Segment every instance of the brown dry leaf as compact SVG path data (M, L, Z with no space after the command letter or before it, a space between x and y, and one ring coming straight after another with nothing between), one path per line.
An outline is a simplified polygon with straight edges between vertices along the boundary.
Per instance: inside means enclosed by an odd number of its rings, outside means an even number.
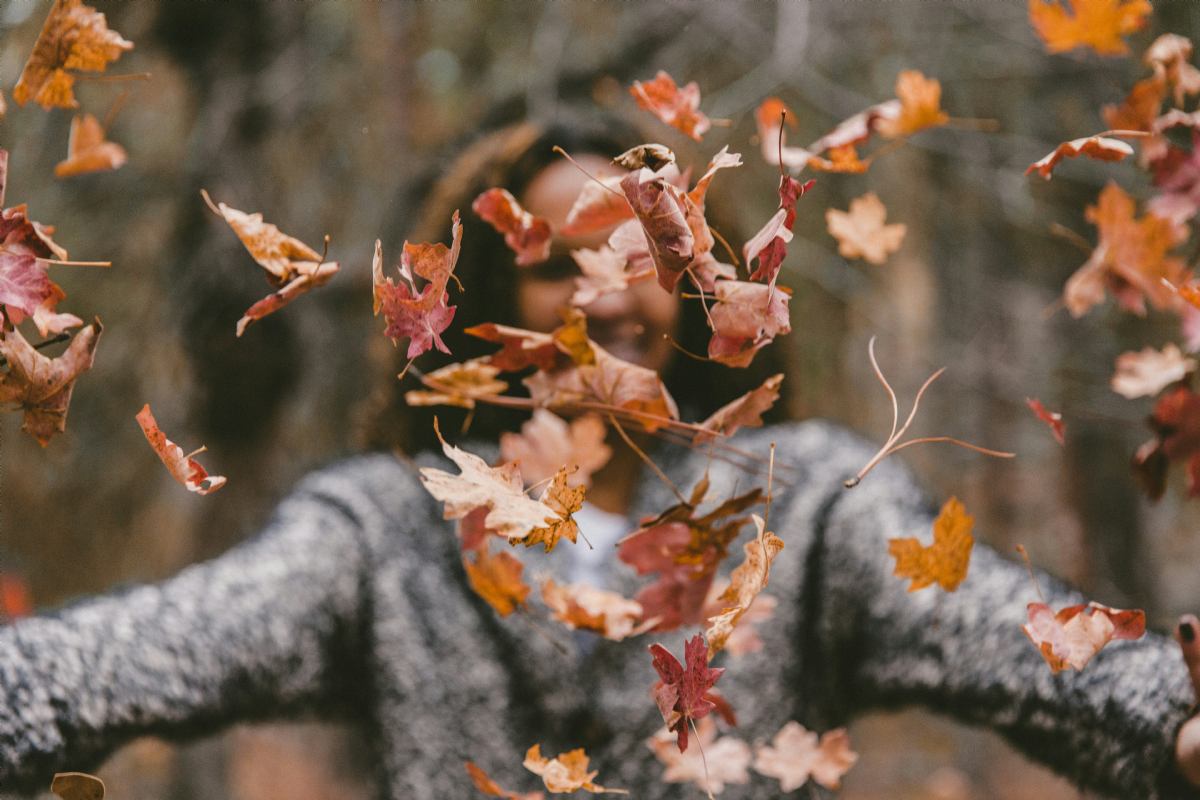
M446 443L435 424L435 429L444 452L460 469L460 475L452 475L439 469L424 467L420 469L420 479L427 490L437 499L445 503L444 519L460 519L477 508L486 507L490 510L485 519L485 526L497 534L512 540L523 539L532 530L558 519L558 513L543 503L525 496L519 470L511 464L490 468L483 459Z
M926 78L921 72L914 70L905 70L898 74L895 90L900 103L900 110L898 116L891 118L883 118L878 122L877 129L881 135L887 138L896 138L911 135L927 128L944 125L949 119L948 114L940 108L941 94L940 82L934 78Z
M492 555L487 547L483 546L473 552L473 557L464 555L463 564L471 588L501 616L507 616L519 607L523 606L531 590L530 586L522 581L523 564L507 551Z
M1142 29L1153 9L1149 0L1065 0L1065 5L1057 0L1029 0L1029 14L1032 25L1050 53L1061 53L1080 47L1089 47L1101 55L1125 55L1129 47L1121 37Z
M1170 308L1175 295L1163 281L1176 285L1183 283L1186 276L1186 267L1181 259L1167 253L1187 236L1186 228L1149 213L1135 219L1135 201L1115 183L1110 182L1101 192L1096 205L1086 207L1086 218L1099 229L1099 241L1090 258L1068 280L1064 288L1064 303L1073 317L1080 317L1103 300L1106 290L1112 292L1118 303L1127 310L1144 316L1147 298L1155 308Z
M933 524L933 544L924 547L916 537L896 538L889 540L889 553L896 558L895 576L912 579L908 591L916 591L936 583L947 591L955 591L966 577L974 539L971 533L974 521L957 498L951 497L944 505Z
M623 789L609 789L594 783L592 779L597 775L597 771L588 772L589 759L582 747L549 759L542 757L539 744L533 744L526 753L524 765L529 771L541 777L547 789L552 793L568 793L580 790L597 793L629 794Z
M64 773L56 773L53 777L50 791L64 800L102 800L105 796L105 785L100 778L86 773L78 772L66 772Z
M738 623L748 611L751 605L768 584L770 564L784 547L783 541L773 533L764 530L765 521L757 515L750 515L758 531L754 539L744 544L745 560L731 573L729 586L717 600L733 604L724 607L720 613L709 618L705 636L708 646L708 656L711 660L716 653L723 649Z
M68 145L68 157L55 166L55 177L64 178L94 172L116 170L127 162L127 153L123 147L105 139L105 131L95 116L89 113L74 116L72 121Z
M645 235L646 244L654 265L659 284L668 292L672 292L695 254L696 240L689 222L684 193L667 180L664 174L644 169L629 174L619 183Z
M693 81L682 87L678 86L668 73L660 70L652 81L635 81L629 91L641 108L648 110L664 122L679 130L696 141L701 141L703 135L712 125L706 115L699 111L700 93L697 83Z
M463 363L452 363L425 375L423 380L427 386L433 386L433 390L417 390L406 392L404 401L412 406L449 405L473 410L477 399L496 396L504 393L508 388L508 383L495 379L501 370L490 364L488 358L476 358Z
M1114 391L1129 399L1156 395L1164 388L1183 379L1197 368L1197 361L1184 355L1177 345L1169 343L1160 352L1148 347L1140 351L1123 353L1116 360L1116 371L1112 377L1111 384Z
M868 193L851 201L848 213L833 208L825 210L828 232L839 242L839 254L847 258L860 257L873 264L882 265L891 253L899 249L906 233L906 224L885 224L887 209L873 192Z
M742 427L761 427L763 423L762 417L775 403L779 398L779 388L784 378L784 374L780 373L766 379L763 384L720 408L700 424L704 430L697 432L693 438L693 445L700 445L715 439L718 435L729 436Z
M791 296L785 287L746 281L724 280L717 282L713 293L717 301L710 309L710 319L714 330L708 346L708 357L732 367L745 367L750 364L756 352L771 342L778 335L785 335L791 331L788 304Z
M643 617L643 609L639 603L616 593L581 584L560 585L547 578L542 585L542 598L552 613L553 617L573 629L593 631L615 642L644 631L638 627Z
M1054 673L1067 669L1082 670L1091 658L1110 641L1117 639L1131 640L1139 638L1145 633L1145 616L1143 611L1115 609L1095 603L1074 605L1063 609L1056 613L1044 603L1029 603L1028 608L1028 623L1021 628L1035 645Z
M190 491L203 495L207 495L220 489L226 482L226 477L211 475L191 456L197 455L207 448L202 447L186 455L182 448L167 438L159 428L148 404L145 404L136 416L137 421L152 448L162 461L173 478Z
M322 262L322 256L302 242L281 232L275 225L264 222L261 213L246 213L221 203L215 203L203 188L200 192L209 208L228 223L255 261L267 271L269 282L279 289L251 306L237 324L237 336L241 336L249 324L283 307L302 294L328 282L339 269L338 262Z
M56 107L72 108L79 106L73 92L75 76L66 70L103 72L109 63L118 59L122 53L133 48L133 44L108 28L104 14L78 0L56 0L47 17L29 58L13 90L13 99L22 107L31 99L47 110Z
M656 171L670 164L676 164L676 157L673 151L664 145L656 143L646 143L631 148L613 158L611 163L625 170L630 171L646 168L652 171Z
M22 430L33 436L44 448L55 434L64 432L71 395L77 378L92 367L96 347L103 327L97 317L92 324L77 333L63 354L54 359L48 358L33 348L17 329L9 330L0 341L0 354L8 361L9 371L0 375L0 403L18 407L24 411Z
M664 727L646 742L657 758L666 767L661 778L666 783L691 783L714 795L721 794L727 784L744 784L750 781L748 770L753 755L750 746L736 737L727 736L716 739L716 724L711 717L705 717L695 724L699 747L680 752L676 744L676 736Z
M1098 136L1084 137L1062 143L1047 155L1031 164L1025 171L1026 176L1035 171L1044 179L1049 180L1056 165L1064 158L1075 158L1081 155L1104 161L1119 161L1133 154L1133 148L1121 140Z
M850 749L848 734L844 728L828 731L820 736L807 730L797 722L789 720L773 738L771 745L759 746L753 767L758 773L779 779L781 792L789 792L801 787L811 778L824 787L835 790L839 787L841 778L857 761L858 755Z
M557 472L552 481L538 500L554 511L559 516L547 525L535 528L521 540L527 547L542 543L547 554L552 551L560 538L565 537L574 545L578 535L578 527L572 515L581 509L585 494L584 486L568 486L569 475L573 470L564 467Z
M598 415L588 414L573 418L569 424L551 411L539 408L534 410L531 419L523 424L519 434L508 432L500 434L500 454L504 461L518 463L523 478L531 484L536 484L553 476L565 466L575 468L568 476L568 486L589 486L592 475L609 461L613 452L604 442L606 434L604 422Z
M502 788L481 768L472 762L467 760L464 766L475 787L481 792L489 796L500 797L506 800L544 800L544 793L540 792L522 793L512 792Z
M755 627L772 618L778 605L778 600L773 595L759 594L754 599L725 643L724 652L735 658L762 651L764 644ZM720 580L713 583L704 601L701 617L707 619L720 614L726 605L720 598L730 586L729 580Z

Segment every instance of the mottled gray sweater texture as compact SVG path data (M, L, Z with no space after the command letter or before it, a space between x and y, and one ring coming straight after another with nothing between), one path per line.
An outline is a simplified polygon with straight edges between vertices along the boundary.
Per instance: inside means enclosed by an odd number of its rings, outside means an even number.
M536 741L546 754L586 746L603 783L648 800L702 796L694 786L661 783L662 768L644 743L662 724L649 692L655 678L646 646L657 638L681 656L684 632L614 643L540 623L520 614L501 619L469 590L452 527L419 483L415 466L386 453L352 457L310 474L282 501L260 535L213 561L192 566L168 581L87 600L0 630L0 791L42 790L55 770L94 768L105 755L133 737L151 734L177 739L208 733L235 722L317 713L362 723L377 751L381 796L419 800L474 797L461 763L473 759L509 788L531 790L540 783L520 766L525 749ZM1084 787L1119 798L1196 797L1179 783L1170 766L1174 735L1194 700L1176 645L1160 634L1109 645L1081 672L1052 673L1020 629L1033 591L1024 569L977 545L966 582L952 595L933 588L910 594L893 572L886 539L913 534L928 542L934 509L902 467L887 463L850 492L840 482L868 459L873 448L835 425L808 422L747 432L737 445L764 453L772 440L782 467L769 519L787 545L773 566L769 591L780 601L774 618L760 626L766 647L756 654L716 662L728 668L718 687L737 710L742 739L765 740L792 718L821 731L868 709L918 704L998 731L1022 751ZM676 448L655 456L677 484L690 487L707 467L704 454ZM639 485L633 516L655 513L673 502L668 490L647 471ZM723 799L778 797L778 782L752 773L751 784L727 786ZM751 484L745 473L718 462L711 465L714 498ZM638 579L614 558L607 585L632 594ZM1043 576L1048 602L1057 607L1084 599ZM529 568L552 570L556 551Z

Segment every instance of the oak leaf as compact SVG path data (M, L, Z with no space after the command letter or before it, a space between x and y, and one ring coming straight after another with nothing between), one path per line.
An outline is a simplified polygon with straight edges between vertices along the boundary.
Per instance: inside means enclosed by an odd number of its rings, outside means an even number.
M763 384L721 407L700 424L701 429L693 437L693 445L700 445L708 442L720 435L728 437L742 427L761 427L763 423L762 416L778 401L780 394L779 389L784 377L782 372L766 379Z
M699 86L693 81L680 88L668 73L660 70L652 81L635 81L629 91L640 107L652 113L665 123L679 130L696 141L700 141L711 126L711 121L699 110L700 96Z
M186 455L182 448L166 437L157 424L148 404L146 403L135 417L151 447L166 467L171 476L190 491L203 495L207 495L220 489L226 482L226 477L211 475L192 457L206 450L204 446Z
M490 509L484 523L488 529L511 540L521 540L534 529L559 519L559 515L550 507L525 495L523 481L516 465L508 464L492 468L481 458L445 442L435 424L435 429L446 456L458 466L460 474L454 475L432 467L421 467L420 478L427 491L444 504L444 519L460 519L481 506Z
M899 249L907 230L905 224L885 224L887 209L872 191L851 201L848 212L832 209L826 209L826 220L829 233L839 242L839 254L847 258L860 257L873 264L880 265L886 262L889 255Z
M55 0L36 42L13 90L13 99L22 107L31 99L47 110L56 107L78 107L73 90L75 75L67 70L102 72L124 52L133 48L133 44L108 28L105 15L77 0Z
M710 691L724 672L724 668L709 668L706 644L702 636L696 635L684 644L685 666L681 664L665 647L657 643L649 646L653 665L660 679L653 689L653 695L669 731L677 733L677 747L680 752L686 752L688 745L688 725L704 717L719 706Z
M495 379L501 370L490 364L487 358L475 358L462 363L453 363L426 374L423 379L425 385L433 387L432 390L417 390L405 392L405 402L412 406L447 405L470 409L474 409L477 399L493 397L504 393L508 387L508 383Z
M267 273L268 280L277 290L251 306L237 323L237 336L241 336L249 324L285 306L301 295L328 282L339 269L338 262L324 262L322 256L302 242L281 232L275 225L265 222L260 213L247 213L230 207L223 203L214 203L203 188L200 192L211 211L226 220L252 257Z
M1177 345L1172 343L1166 345L1161 352L1149 347L1139 351L1122 353L1116 360L1116 371L1112 377L1111 384L1114 391L1129 399L1155 395L1168 386L1182 380L1197 368L1197 360L1184 355Z
M482 546L463 558L463 565L467 575L469 584L473 591L482 598L501 616L507 616L525 603L531 589L521 578L524 566L517 558L506 552L491 554L486 546Z
M724 647L738 624L750 608L752 604L768 584L770 564L784 547L783 541L773 533L765 530L765 521L757 515L751 515L757 530L756 537L743 545L745 560L731 573L729 586L717 600L731 604L723 607L720 613L709 618L704 636L708 645L708 658L712 659Z
M534 485L552 477L565 466L574 468L567 478L568 486L589 486L592 475L609 461L613 451L604 443L606 429L602 419L593 413L573 418L569 423L547 409L534 409L531 419L522 425L520 433L504 432L500 438L500 454L504 461L517 463L525 480Z
M1049 180L1056 165L1063 159L1084 156L1103 161L1119 161L1133 154L1133 149L1129 144L1117 139L1097 135L1076 139L1060 144L1049 154L1031 164L1025 171L1026 176L1035 171L1044 179Z
M68 144L68 157L55 166L55 176L61 178L96 172L116 170L127 162L127 154L124 148L120 145L105 139L105 131L93 114L87 113L73 117Z
M1026 404L1038 419L1049 427L1056 441L1062 446L1065 442L1065 425L1061 413L1049 411L1040 400L1032 398L1026 398Z
M1145 633L1145 616L1143 611L1114 609L1095 603L1073 605L1056 612L1044 603L1031 603L1027 606L1028 622L1021 628L1035 645L1054 673L1067 669L1081 670L1096 653L1112 640L1128 640L1140 638Z
M462 227L457 210L452 217L452 245L448 248L442 243L404 243L399 270L402 282L396 285L390 277L384 279L381 244L377 239L373 263L373 311L376 316L383 311L387 325L384 333L395 343L404 338L411 340L405 357L412 359L434 347L445 354L451 352L440 337L454 317L456 307L448 305L447 285L453 274L461 249ZM426 285L418 292L415 277L426 279Z
M91 368L102 327L97 317L92 324L77 333L63 354L51 360L34 349L16 328L6 332L0 342L0 353L8 362L8 371L0 375L0 404L15 406L24 411L22 430L33 436L44 448L55 434L64 432L69 405L75 382L81 374Z
M789 721L780 730L769 745L759 746L753 767L758 773L779 779L781 791L786 793L801 787L811 779L829 789L839 789L841 777L857 762L858 756L850 747L848 734L843 727L823 733L819 739L816 733L808 731L796 721Z
M1121 37L1142 29L1153 9L1149 0L1066 0L1065 5L1055 0L1029 0L1029 14L1032 25L1049 53L1061 53L1080 47L1089 47L1101 55L1125 55L1129 47Z
M908 592L916 591L936 583L947 591L955 591L966 577L974 541L971 531L975 519L966 513L964 505L952 496L943 506L933 525L933 544L924 547L916 537L894 538L889 541L889 552L896 560L895 575L912 580Z
M905 70L898 74L895 90L900 104L898 116L880 119L877 129L881 135L887 138L896 138L911 135L927 128L944 125L950 118L940 107L941 85L937 79L925 77L921 72L914 70Z
M750 779L748 768L752 759L752 752L750 746L736 737L727 736L716 739L716 726L711 717L706 717L695 726L699 748L682 753L677 748L674 735L666 729L661 729L646 742L657 758L666 767L661 778L666 783L693 783L700 788L714 795L722 793L727 784L746 784Z
M552 793L567 793L582 790L592 793L605 793L628 794L625 790L607 788L592 782L598 771L588 771L589 759L583 748L579 748L550 759L541 756L540 745L535 744L527 751L524 762L525 768L542 778L547 789Z
M466 761L464 766L476 789L489 796L500 797L506 800L544 800L544 792L520 793L509 791L499 786L486 772L471 761Z
M542 585L542 598L555 619L574 629L593 631L610 640L618 641L643 632L639 625L643 618L643 610L640 604L617 593L581 584L560 585L547 578Z
M550 224L546 219L535 216L523 209L514 196L503 188L491 188L476 197L472 204L472 210L504 237L505 243L516 255L516 265L529 266L546 260L549 256L552 232Z

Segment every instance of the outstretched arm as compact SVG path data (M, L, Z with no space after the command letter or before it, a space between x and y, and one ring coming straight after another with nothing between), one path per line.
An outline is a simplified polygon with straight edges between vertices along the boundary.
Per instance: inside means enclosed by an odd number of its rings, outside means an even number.
M366 494L343 490L317 473L280 504L259 536L212 561L190 567L163 584L141 586L74 604L53 614L24 620L0 630L0 786L9 791L44 789L55 770L88 768L125 741L144 734L178 737L206 733L232 721L283 715L300 708L326 710L353 702L349 688L364 686L358 678L363 652L360 597L371 545L381 521Z
M829 660L825 678L842 683L835 695L845 699L835 717L870 707L918 704L996 729L1017 748L1082 786L1120 797L1155 799L1199 797L1179 776L1172 759L1176 734L1191 712L1194 695L1177 644L1152 632L1139 641L1111 643L1081 671L1053 674L1022 630L1028 601L1037 599L1026 570L984 546L976 545L966 581L952 594L935 587L909 594L908 582L894 576L886 540L898 536L917 536L927 544L934 514L903 469L877 470L859 487L831 497L814 556L823 560L814 615L815 637ZM1039 577L1046 602L1056 609L1085 600L1067 586L1044 575Z

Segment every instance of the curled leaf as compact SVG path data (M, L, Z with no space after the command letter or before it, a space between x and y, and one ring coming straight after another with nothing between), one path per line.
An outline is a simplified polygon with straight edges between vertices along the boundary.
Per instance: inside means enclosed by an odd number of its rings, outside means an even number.
M116 170L127 162L127 153L123 147L105 139L105 131L93 114L86 113L73 117L68 144L68 157L55 166L55 176L61 178L94 172Z
M1160 352L1148 347L1140 351L1123 353L1116 360L1116 370L1110 382L1114 391L1129 399L1156 395L1164 388L1183 379L1197 368L1197 361L1190 357L1186 357L1176 344L1167 344Z
M1049 427L1056 441L1061 445L1065 443L1065 425L1061 413L1048 411L1039 399L1026 398L1026 404L1038 419Z
M548 578L542 585L542 597L554 618L571 628L595 632L615 642L640 633L639 624L643 617L643 610L640 604L616 593L581 584L560 585Z
M1073 605L1056 612L1043 603L1029 603L1028 608L1028 623L1021 628L1035 645L1054 673L1067 669L1082 670L1091 658L1110 641L1123 639L1127 640L1140 638L1145 633L1145 616L1143 611L1114 609L1095 603Z
M466 761L464 766L476 789L488 796L499 797L509 800L543 800L544 796L543 792L520 793L508 791L499 786L486 772L471 761Z
M501 370L490 364L487 358L476 358L463 363L453 363L425 375L422 381L428 386L435 387L431 390L417 390L406 392L404 401L411 406L448 405L473 410L477 399L498 396L508 389L508 383L495 379Z
M133 48L133 44L108 28L105 15L77 0L55 0L32 51L13 90L13 99L22 107L31 99L47 110L56 107L71 108L79 106L73 91L75 75L67 70L102 72L124 52Z
M505 243L516 255L516 265L529 266L546 260L549 256L552 232L549 222L524 210L513 195L503 188L491 188L476 197L472 204L472 210L504 236Z
M204 451L203 447L190 454L185 454L182 448L167 438L159 428L148 404L145 404L136 416L137 421L152 448L162 461L173 478L190 491L203 495L207 495L220 489L226 482L226 477L210 475L192 456Z
M91 368L102 327L98 318L93 323L76 334L63 354L53 359L47 358L30 345L17 329L9 330L0 341L0 354L8 361L9 371L0 375L0 403L20 408L24 413L22 430L33 436L44 448L55 434L64 432L71 395L76 381L81 374Z
M757 515L751 515L757 530L756 537L743 545L745 557L743 563L734 569L730 577L730 585L717 600L729 604L718 614L709 618L704 636L708 644L708 659L713 658L717 652L723 649L738 624L756 599L768 584L770 564L784 547L783 541L773 533L765 530L764 520Z
M763 384L720 408L700 424L701 430L694 435L692 444L699 445L712 440L718 435L730 436L741 427L761 427L763 423L762 416L773 406L780 396L779 389L784 377L783 372L767 378Z
M592 779L597 775L599 771L588 771L589 758L581 747L550 759L542 757L539 744L533 744L526 753L524 765L529 771L541 777L547 789L552 793L566 793L582 790L592 793L605 793L628 794L624 789L610 789L594 783Z
M668 73L660 70L652 81L635 81L629 91L640 107L652 113L665 123L679 130L696 141L700 141L711 126L711 121L699 110L700 94L699 88L695 81L679 88Z
M1060 144L1049 154L1031 164L1026 170L1027 175L1035 171L1044 179L1049 180L1056 165L1063 159L1084 156L1103 161L1119 161L1133 154L1133 148L1127 143L1117 139L1097 135L1076 139Z

